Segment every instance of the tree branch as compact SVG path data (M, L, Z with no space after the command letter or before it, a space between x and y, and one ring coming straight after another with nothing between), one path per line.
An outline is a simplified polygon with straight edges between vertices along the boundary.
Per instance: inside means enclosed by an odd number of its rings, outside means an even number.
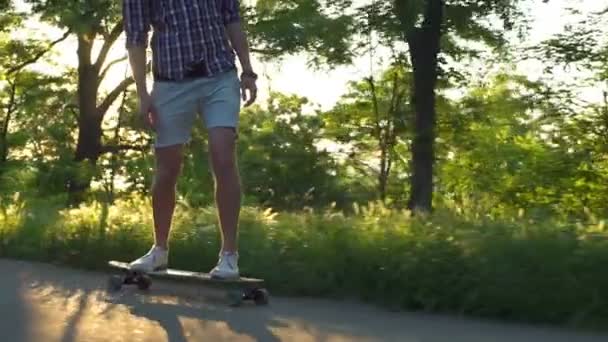
M352 167L361 172L364 174L370 173L375 176L379 175L379 170L375 169L373 166L369 165L362 161L357 159L351 159L351 163L352 161L353 163Z
M11 87L9 103L7 107L7 111L5 119L2 126L2 130L0 133L0 162L4 164L7 160L8 154L8 144L7 140L8 130L11 118L16 106L16 96L17 80L12 82L10 81L8 82Z
M103 65L112 46L116 41L122 32L123 30L123 21L119 21L114 27L109 34L105 39L95 63L95 69L100 70Z
M103 81L106 75L112 66L128 59L126 56L114 60L107 64L105 68L102 70L98 79L100 83Z
M375 136L379 141L380 145L383 147L384 143L382 135L382 130L380 126L380 119L379 106L375 83L373 76L366 79L370 87L371 98L372 102L375 119L374 125L375 127Z
M278 49L262 49L250 48L250 51L253 53L257 53L262 55L273 56L279 55L283 53L284 52Z
M134 83L134 79L130 77L125 79L117 86L112 90L102 102L97 109L100 116L104 116L107 111L111 105L118 97L122 93L132 84Z
M18 65L10 68L8 68L6 75L10 75L22 69L31 64L35 63L47 53L56 45L61 42L67 39L72 32L69 30L64 33L62 37L50 43L46 50L41 51L34 56L30 59L25 61Z

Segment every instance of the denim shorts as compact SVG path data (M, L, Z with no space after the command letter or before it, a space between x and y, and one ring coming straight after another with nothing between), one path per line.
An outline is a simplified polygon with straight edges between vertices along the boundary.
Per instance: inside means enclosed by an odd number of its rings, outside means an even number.
M155 81L151 94L154 106L158 113L156 125L156 132L155 147L159 148L188 143L191 138L191 131L196 118L199 114L206 128L225 127L237 129L241 102L240 84L237 71L233 69L210 77L201 77L189 79L182 81Z

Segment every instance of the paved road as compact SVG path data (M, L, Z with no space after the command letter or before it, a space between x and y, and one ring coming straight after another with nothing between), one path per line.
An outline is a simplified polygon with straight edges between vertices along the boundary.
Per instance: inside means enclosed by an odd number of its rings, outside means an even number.
M13 342L30 341L40 342L155 341L185 342L200 341L260 341L264 342L291 341L303 342L316 341L338 342L343 341L454 342L550 342L607 342L608 336L576 334L559 330L465 320L436 316L386 312L366 305L307 299L273 298L270 307L247 306L235 309L227 307L222 301L221 292L201 289L194 286L167 282L155 282L153 290L146 296L131 288L113 296L105 292L106 274L75 270L42 264L0 259L0 333L2 341Z

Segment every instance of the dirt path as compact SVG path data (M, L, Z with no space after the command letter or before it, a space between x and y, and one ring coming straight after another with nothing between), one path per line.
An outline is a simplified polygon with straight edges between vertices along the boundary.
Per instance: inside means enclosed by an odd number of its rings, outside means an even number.
M101 341L124 342L153 341L187 342L198 341L261 341L265 342L286 341L326 341L330 342L347 341L450 342L500 342L504 341L533 342L593 342L608 341L608 337L577 334L557 330L480 322L443 317L385 312L375 308L359 304L303 299L273 298L269 307L246 306L234 309L227 307L221 300L221 292L200 289L195 286L156 281L151 293L146 296L131 288L116 295L108 295L105 291L107 274L79 271L43 264L0 259L0 333L2 341L13 342L29 341L62 342Z

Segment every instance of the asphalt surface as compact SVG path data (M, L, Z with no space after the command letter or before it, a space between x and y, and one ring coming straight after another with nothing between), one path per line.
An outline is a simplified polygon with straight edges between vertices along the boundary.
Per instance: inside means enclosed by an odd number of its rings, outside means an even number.
M225 304L222 290L204 289L199 286L166 281L155 281L151 290L147 294L130 287L112 295L105 290L108 273L88 272L44 264L0 259L0 340L8 342L34 341L38 342L109 341L115 342L162 341L178 342L207 341L261 341L265 342L286 341L325 341L329 342L350 341L448 342L607 342L608 335L583 334L559 329L487 322L441 316L389 312L367 305L322 300L272 297L268 307L245 306L232 309Z

